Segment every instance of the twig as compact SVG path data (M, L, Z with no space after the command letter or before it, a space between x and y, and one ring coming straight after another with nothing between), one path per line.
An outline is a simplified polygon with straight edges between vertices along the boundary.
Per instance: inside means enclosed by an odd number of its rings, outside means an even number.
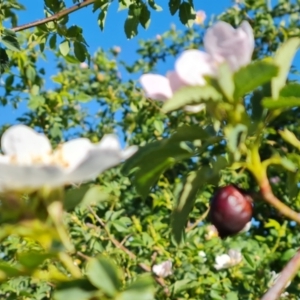
M35 21L19 26L17 26L10 29L15 32L16 32L24 30L53 21L59 20L61 18L69 14L78 10L91 4L95 2L95 0L86 0L82 2L63 10L49 17Z
M110 233L102 219L100 218L92 208L91 206L88 206L88 208L95 218L103 228L109 237L110 241L118 248L125 252L132 260L137 260L137 258L135 254L128 249L113 237ZM169 290L163 278L154 276L156 282L162 286L163 287L166 294L169 294ZM142 269L147 272L151 272L151 267L143 263L138 263L139 267Z
M299 249L296 254L288 263L281 272L279 277L276 281L274 285L269 289L261 299L262 300L274 300L279 299L279 298L281 294L288 284L288 282L292 280L297 273L300 267L300 249Z
M188 232L192 230L193 229L198 226L198 224L204 220L207 216L209 212L210 208L208 208L195 222L187 227L185 231Z
M261 194L266 202L267 202L277 209L281 214L300 224L300 214L296 212L286 205L279 200L273 193L271 187L267 178L266 178L260 182L260 190Z

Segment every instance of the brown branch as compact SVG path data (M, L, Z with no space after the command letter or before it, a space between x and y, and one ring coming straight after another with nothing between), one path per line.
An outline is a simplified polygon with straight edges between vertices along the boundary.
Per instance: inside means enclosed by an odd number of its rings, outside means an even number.
M266 178L260 182L260 188L261 194L266 202L267 202L275 208L283 215L296 222L300 225L300 214L296 212L286 205L279 200L273 193L271 187L267 178Z
M73 6L69 8L63 10L49 17L35 21L19 26L17 26L10 29L15 32L16 32L24 30L53 21L56 21L65 16L80 9L89 5L95 2L95 0L84 0L84 1Z
M261 299L262 300L274 300L279 299L279 298L281 294L288 284L294 277L297 273L300 267L300 249L299 249L296 254L288 263L281 272L279 277L276 281L274 285L269 289Z
M102 219L98 216L91 206L88 206L88 207L90 211L105 231L107 234L110 240L115 246L123 251L133 260L137 260L137 258L135 254L128 249L122 244L113 237L110 233ZM168 295L170 294L169 290L163 278L155 276L156 277L154 277L157 283L161 285L164 289L164 292ZM143 263L138 263L138 266L142 269L147 272L151 272L151 267Z

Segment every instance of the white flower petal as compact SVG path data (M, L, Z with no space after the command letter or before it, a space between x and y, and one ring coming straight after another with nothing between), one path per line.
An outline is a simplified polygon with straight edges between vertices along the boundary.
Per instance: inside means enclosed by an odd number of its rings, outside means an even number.
M126 151L121 150L119 142L115 135L106 135L99 144L94 145L86 154L76 167L76 168L71 170L68 174L68 182L80 182L89 180L94 178L102 172L120 163L123 159L127 158L135 152L137 148L135 147L131 148L130 146Z
M15 125L6 130L1 139L1 147L4 154L11 156L17 161L25 163L31 163L32 160L39 158L46 155L49 155L51 151L51 146L49 140L44 135L37 133L32 129L24 125Z
M193 50L187 50L182 53L175 63L175 70L180 79L187 85L205 85L205 80L203 76L208 75L214 76L215 72L214 62L212 56L202 51L191 49Z
M172 262L170 261L166 261L159 264L153 265L152 269L153 273L160 277L166 277L170 275L172 275Z
M167 71L166 77L168 78L169 82L170 85L173 93L174 93L181 88L187 86L187 84L183 82L175 71L169 71L168 73Z
M254 41L253 32L251 27L248 23L244 21L239 28L235 29L229 24L222 21L218 21L215 25L208 29L204 38L204 46L207 52L220 62L222 57L227 61L233 72L244 66L250 63L252 55L254 48Z
M87 156L90 150L92 150L94 146L93 145L88 139L84 138L79 138L67 142L61 145L61 146L54 154L55 157L58 162L65 166L65 168L69 170L69 171L75 169Z
M164 101L172 97L173 94L170 85L169 80L165 77L161 75L153 74L145 74L140 77L140 82L145 92L147 97L151 98L151 99Z
M61 186L63 181L63 174L62 170L58 167L54 166L34 165L32 166L28 165L24 165L8 164L0 162L0 185L1 189L11 190L15 190L24 189L22 190L31 189L36 189L42 186L46 186L53 187Z

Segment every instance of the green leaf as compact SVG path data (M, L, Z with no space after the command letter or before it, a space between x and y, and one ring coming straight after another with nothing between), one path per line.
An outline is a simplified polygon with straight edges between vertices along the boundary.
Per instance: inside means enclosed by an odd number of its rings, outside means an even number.
M276 52L274 57L274 61L279 68L279 72L277 76L273 79L271 83L272 96L275 100L279 97L280 91L285 85L288 74L294 57L299 47L300 43L300 38L295 37L288 40L280 46Z
M192 26L194 23L196 16L193 6L189 3L188 2L184 2L180 4L179 9L179 17L182 24L189 26L187 27L192 27Z
M53 297L54 300L64 300L68 299L77 300L90 300L95 292L97 290L85 279L79 279L77 280L69 281L61 283L57 286L54 292Z
M107 7L106 9L102 9L98 16L98 24L101 30L103 31L104 29L104 27L106 19L107 13Z
M35 81L36 75L36 69L30 65L29 64L26 68L26 76L28 80L32 83Z
M174 94L172 98L165 102L162 108L163 112L169 112L183 107L186 105L197 104L202 103L209 100L216 101L222 99L221 94L212 86L207 85L205 86L194 86L184 87L179 90Z
M87 102L93 99L92 98L91 96L84 93L85 92L81 92L77 94L76 95L76 101L85 102Z
M196 198L196 196L199 190L205 182L203 179L203 174L202 170L198 170L200 171L190 173L187 178L179 195L176 206L173 210L172 217L172 232L177 243L180 243L182 239L184 234L184 230L187 220L188 216L194 205Z
M177 161L191 157L193 154L192 148L186 142L202 139L209 144L216 138L211 136L211 133L197 126L181 126L170 138L151 143L139 149L137 153L127 160L123 166L122 171L125 174L134 174L132 181L136 188L138 193L143 197L147 196L149 189L155 182L163 172Z
M125 33L128 39L130 39L134 37L138 34L138 30L139 18L135 17L129 15L126 20L124 26Z
M256 266L254 261L252 257L247 253L243 253L243 256L251 268L255 270Z
M297 252L297 250L295 249L289 249L287 250L283 253L282 254L280 258L281 261L286 262L290 260Z
M138 277L136 281L132 283L121 293L116 297L116 300L153 300L155 299L154 294L155 291L154 284L153 280L151 276L145 275L147 276L142 276Z
M264 98L262 101L262 106L269 109L282 109L296 107L300 106L300 98L292 97L281 97L281 95L278 99L268 98Z
M157 5L154 0L148 0L148 3L150 7L156 11L161 11L163 10L161 6Z
M121 287L121 283L118 272L115 265L107 258L102 256L97 256L99 257L90 259L87 265L87 276L91 283L96 287L102 290L106 294L111 297L115 296Z
M10 50L14 51L18 51L20 50L20 46L18 42L17 37L15 32L7 29L5 29L2 34L0 41L1 42L2 42L4 46Z
M52 50L56 49L56 47L57 35L55 34L53 34L49 40L49 45Z
M248 128L243 124L238 124L235 126L228 125L224 130L226 137L227 141L227 145L230 151L233 153L235 160L239 160L241 154L240 153L239 148L242 143L246 140Z
M97 204L97 203L105 200L108 198L108 194L104 192L100 186L95 186L91 187L88 185L84 185L79 188L70 189L66 192L64 200L64 208L65 210L69 210L73 209L78 205L84 207L88 205Z
M298 83L290 83L285 86L284 86L280 92L280 97L295 97L300 98L300 84Z
M33 109L31 110L35 110L37 109L45 104L45 98L42 96L36 95L38 96L31 96L28 102L28 108Z
M52 258L56 256L57 255L49 253L31 252L24 252L20 254L19 253L18 258L19 262L24 266L29 269L35 269L47 259Z
M84 62L86 58L86 54L87 50L85 45L81 43L77 42L74 42L74 52L75 56L80 62Z
M139 17L139 21L142 26L146 29L149 27L151 21L150 16L151 18L151 14L147 6L148 5L143 4L142 7L142 9Z
M65 40L61 42L59 46L60 53L64 56L66 56L70 51L70 44L68 40Z
M1 47L0 48L0 74L2 74L8 66L9 64L9 59L5 49Z
M221 90L227 99L231 101L232 99L233 101L233 96L235 88L234 82L233 79L233 75L227 63L224 63L219 66L218 71L217 78L218 84Z
M226 294L226 300L239 300L238 295L236 292L230 292Z
M294 133L290 131L286 128L283 129L285 130L279 130L278 132L283 139L287 142L291 144L291 145L295 147L299 150L300 150L300 142Z
M169 8L171 15L174 15L178 10L180 6L181 2L181 0L169 0Z
M234 79L235 87L234 98L237 99L252 91L266 83L272 80L278 73L278 67L272 63L264 61L257 61L253 63L243 68L242 68L234 74Z

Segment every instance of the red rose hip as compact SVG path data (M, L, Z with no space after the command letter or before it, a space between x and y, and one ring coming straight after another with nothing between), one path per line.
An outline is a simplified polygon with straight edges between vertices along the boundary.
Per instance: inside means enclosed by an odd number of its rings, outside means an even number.
M253 211L252 198L247 194L243 191L237 187L233 185L229 185L218 189L214 195L211 201L210 214L210 219L212 223L217 229L221 238L236 234L241 231L252 218Z

